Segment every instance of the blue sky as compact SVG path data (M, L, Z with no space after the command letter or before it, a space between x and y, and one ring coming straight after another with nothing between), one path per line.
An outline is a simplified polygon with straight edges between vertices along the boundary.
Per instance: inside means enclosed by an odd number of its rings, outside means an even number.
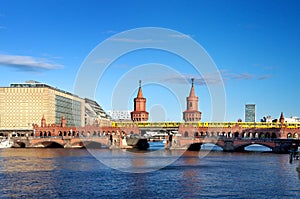
M223 76L226 95L226 121L235 121L239 118L244 119L244 107L246 103L255 103L257 107L257 120L266 115L270 115L275 118L279 117L281 111L287 116L300 116L300 103L298 90L300 85L299 75L300 57L300 1L246 1L152 1L82 1L30 0L24 1L0 0L0 86L7 86L13 82L23 82L31 79L46 83L72 92L81 65L92 50L100 43L117 33L135 28L148 27L159 27L171 29L186 34L203 46L213 60ZM111 65L103 81L100 81L95 97L105 110L119 108L113 106L110 99L111 93L119 78L137 66L150 63L159 63L167 65L187 77L198 76L194 70L190 69L187 62L169 53L155 50L145 50L141 52L134 52L124 55ZM159 85L144 85L143 92L147 100L147 107L150 114L159 116L151 120L182 120L181 109L176 104L176 100L173 94ZM202 112L203 121L211 121L211 100L206 84L200 84L199 78L196 85L196 92L199 97L199 108ZM131 99L124 99L129 105L125 108L132 109L132 100L137 90L131 90ZM137 86L139 77L132 77ZM176 87L179 82L173 81ZM190 90L186 90L187 96Z

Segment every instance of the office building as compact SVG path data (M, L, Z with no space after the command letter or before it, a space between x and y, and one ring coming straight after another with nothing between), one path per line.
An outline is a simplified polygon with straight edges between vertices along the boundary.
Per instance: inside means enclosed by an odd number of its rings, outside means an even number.
M256 120L256 105L254 104L246 104L245 107L245 122L255 122Z

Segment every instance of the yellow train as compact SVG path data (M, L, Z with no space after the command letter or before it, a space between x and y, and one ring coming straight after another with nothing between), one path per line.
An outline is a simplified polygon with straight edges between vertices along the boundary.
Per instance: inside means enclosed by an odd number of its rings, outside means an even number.
M197 127L218 128L231 128L235 126L239 126L243 128L280 128L282 127L294 129L292 128L300 128L300 122L298 123L286 123L282 124L278 122L269 122L271 123L265 122L118 122L114 121L116 122L112 122L112 126L115 127L126 127L135 124L139 126L137 127L144 128L142 127L147 128L147 127L152 128L172 128L172 127L176 128L180 126L181 125L191 125Z

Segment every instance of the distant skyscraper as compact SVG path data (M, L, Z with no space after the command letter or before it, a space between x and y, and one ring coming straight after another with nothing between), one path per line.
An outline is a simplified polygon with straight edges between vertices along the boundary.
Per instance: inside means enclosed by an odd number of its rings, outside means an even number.
M245 107L245 122L255 122L256 118L256 105L254 104L246 104Z

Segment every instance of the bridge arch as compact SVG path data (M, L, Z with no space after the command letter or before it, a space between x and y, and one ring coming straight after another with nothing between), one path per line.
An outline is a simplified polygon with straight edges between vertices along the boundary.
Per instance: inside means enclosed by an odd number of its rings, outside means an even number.
M43 146L45 148L63 148L65 147L61 144L57 142L53 141L42 141L37 143L33 146Z
M90 137L91 134L90 131L87 131L86 136L89 137Z
M237 138L239 137L239 132L238 131L234 133L234 137Z
M245 151L245 148L248 146L255 145L259 145L264 146L272 150L273 152L274 148L274 147L269 145L269 144L261 142L257 143L253 142L249 143L236 146L235 147L235 151Z
M232 132L228 132L227 136L230 138L232 137Z
M16 142L17 146L17 147L21 148L25 148L26 146L27 145L23 142L20 141Z
M77 148L84 148L95 149L108 148L109 146L108 147L107 143L100 142L96 141L78 141L80 142L76 142L72 144L72 147Z
M248 138L252 138L253 136L253 135L250 131L247 135Z
M221 144L224 142L214 142L213 140L209 141L211 140L205 140L204 142L202 141L190 144L188 144L182 147L187 147L187 150L193 151L197 151L201 150L202 147L206 144L212 144L216 146L221 148L223 151L224 145L225 144Z
M184 137L188 137L188 132L186 130L184 133Z
M294 133L293 136L294 139L298 139L298 134L296 133Z
M259 135L259 138L265 138L265 135L262 131Z

